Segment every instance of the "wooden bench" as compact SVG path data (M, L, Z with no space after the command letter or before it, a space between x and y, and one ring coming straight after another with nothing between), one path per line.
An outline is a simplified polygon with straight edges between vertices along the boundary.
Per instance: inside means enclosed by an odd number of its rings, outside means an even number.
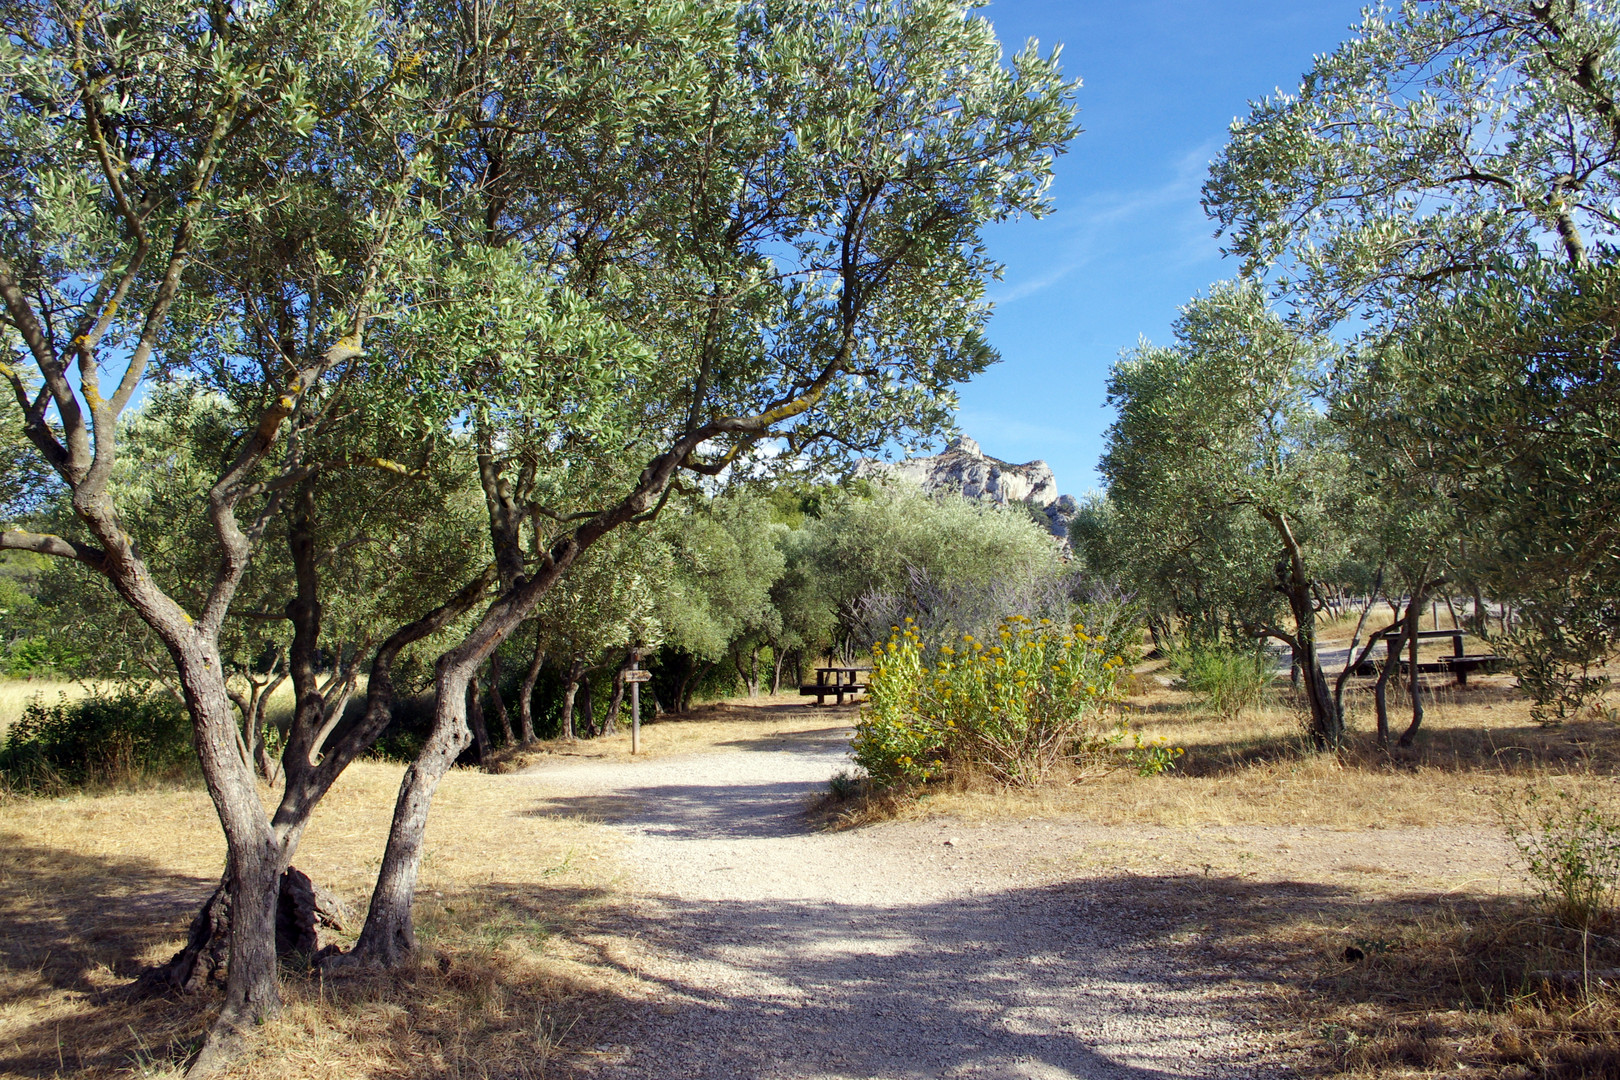
M800 686L800 696L816 696L816 706L824 705L826 696L834 696L838 705L843 705L846 693L852 697L867 690L867 684L858 680L860 676L870 674L868 669L848 667L824 667L816 669L817 682Z

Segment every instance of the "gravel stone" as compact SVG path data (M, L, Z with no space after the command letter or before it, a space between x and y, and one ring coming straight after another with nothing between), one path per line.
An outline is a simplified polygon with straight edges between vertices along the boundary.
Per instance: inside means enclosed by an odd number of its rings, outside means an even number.
M803 811L835 772L849 768L847 728L838 727L710 752L625 763L571 759L527 772L551 812L596 815L631 840L623 854L634 899L631 954L617 960L656 989L652 1000L612 1036L612 1048L580 1064L586 1073L607 1079L912 1080L919 1078L1146 1080L1288 1076L1253 1020L1249 984L1179 967L1162 925L1131 910L1128 882L1082 875L1053 852L1084 843L1080 835L1018 821L986 827L955 820L896 822L838 833L811 830Z

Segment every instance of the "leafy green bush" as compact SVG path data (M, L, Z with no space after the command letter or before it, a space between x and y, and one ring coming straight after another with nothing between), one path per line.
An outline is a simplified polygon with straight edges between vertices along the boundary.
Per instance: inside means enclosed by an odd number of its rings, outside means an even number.
M1166 736L1160 735L1144 738L1139 732L1133 735L1133 745L1123 750L1123 756L1127 764L1140 775L1146 777L1158 775L1173 769L1177 759L1184 754L1184 748L1171 744Z
M1174 655L1173 666L1182 674L1186 687L1209 709L1225 719L1235 719L1243 710L1258 706L1264 699L1273 677L1271 657L1262 649L1238 650L1216 647L1194 647Z
M70 647L44 637L22 637L10 643L0 655L0 663L6 676L12 678L23 678L49 676L74 669L80 658Z
M1126 664L1078 625L1068 626L1011 615L1001 622L994 641L985 642L965 633L957 646L940 644L931 663L925 660L924 639L909 620L873 649L873 670L854 745L856 762L879 784L914 783L940 777L957 768L987 773L1005 785L1037 785L1057 762L1066 758L1092 763L1108 757L1125 735L1122 727L1105 721L1106 709Z
M142 777L170 777L187 771L192 763L192 726L184 709L170 695L149 688L126 685L109 694L98 689L85 699L47 704L37 699L28 706L0 746L0 775L11 788L37 793L57 791L94 783L122 782Z
M1556 725L1599 703L1611 680L1600 671L1620 640L1620 614L1613 605L1582 598L1559 597L1554 599L1538 598L1521 606L1516 625L1505 641L1520 685L1532 698L1532 718L1546 727Z
M1499 808L1506 829L1550 911L1565 924L1586 931L1612 913L1620 887L1620 816L1564 790L1551 793L1530 791L1521 805L1504 805Z

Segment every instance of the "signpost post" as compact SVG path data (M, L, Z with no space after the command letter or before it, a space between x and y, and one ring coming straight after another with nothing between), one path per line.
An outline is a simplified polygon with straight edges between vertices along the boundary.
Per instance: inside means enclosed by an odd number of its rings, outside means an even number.
M625 673L625 680L630 683L632 723L631 730L631 752L633 756L639 753L640 725L639 685L650 680L652 673L638 668L633 668Z

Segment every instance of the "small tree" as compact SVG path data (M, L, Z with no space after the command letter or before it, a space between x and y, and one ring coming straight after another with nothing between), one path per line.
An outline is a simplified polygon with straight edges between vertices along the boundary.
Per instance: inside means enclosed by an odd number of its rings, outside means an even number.
M1108 398L1119 410L1102 464L1111 501L1139 526L1155 522L1152 542L1175 547L1186 537L1190 550L1208 549L1210 538L1230 538L1212 565L1229 569L1222 586L1235 600L1229 615L1243 635L1270 637L1289 645L1304 675L1314 741L1321 749L1337 746L1343 734L1342 717L1321 668L1315 639L1323 570L1338 563L1342 542L1327 501L1342 485L1344 457L1318 406L1314 382L1326 350L1321 343L1295 333L1267 308L1262 293L1253 285L1227 285L1186 306L1176 328L1179 344L1172 348L1140 347L1115 366ZM1272 617L1271 596L1280 597L1289 612L1286 625Z

